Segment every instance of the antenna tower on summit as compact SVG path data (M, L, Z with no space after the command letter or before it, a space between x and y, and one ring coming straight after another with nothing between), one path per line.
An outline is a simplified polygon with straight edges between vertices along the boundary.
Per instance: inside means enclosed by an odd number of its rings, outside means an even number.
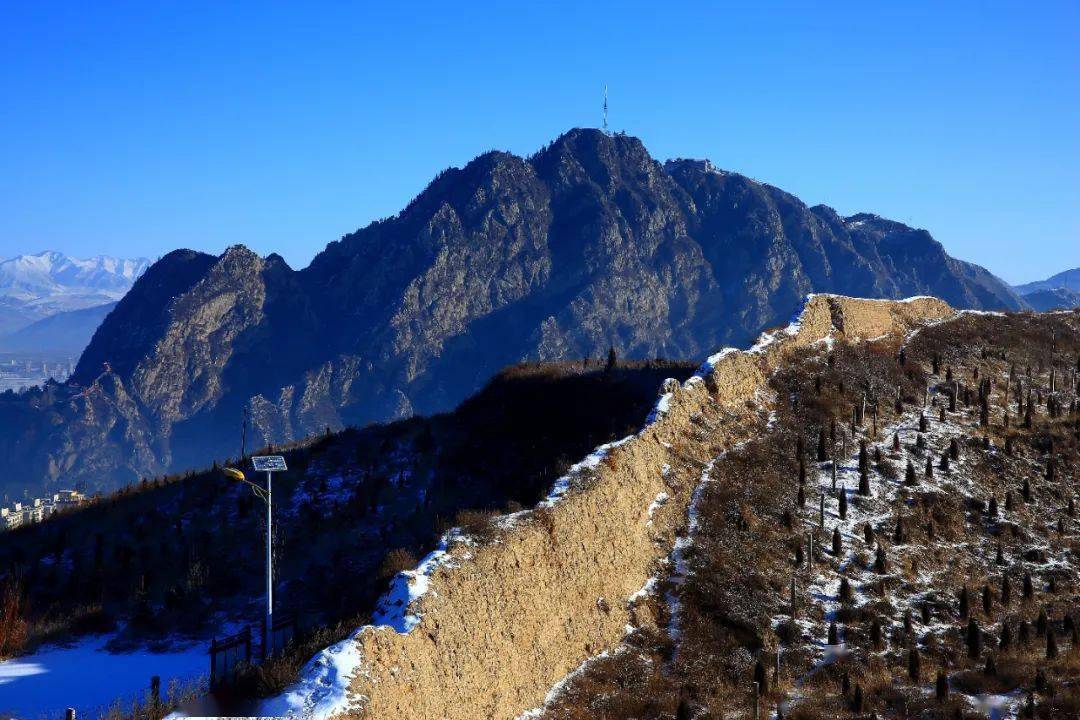
M602 128L605 133L609 132L608 131L608 88L605 84L603 104L603 124Z

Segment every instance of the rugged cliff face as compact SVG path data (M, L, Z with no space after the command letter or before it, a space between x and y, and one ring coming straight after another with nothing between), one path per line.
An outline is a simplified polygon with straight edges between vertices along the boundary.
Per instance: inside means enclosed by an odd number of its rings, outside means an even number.
M34 423L0 423L13 457L11 484L85 481L97 487L237 453L243 414L250 416L248 447L283 442L325 429L447 409L474 391L501 366L524 359L600 357L613 345L622 357L701 357L717 345L745 343L762 328L787 320L807 292L822 291L885 298L934 293L960 307L1019 308L1023 302L988 272L950 258L928 233L869 215L842 218L827 207L809 208L788 193L699 161L656 162L636 138L575 129L528 159L494 151L440 175L399 214L331 243L305 270L293 271L276 255L263 259L238 246L217 258L182 250L169 255L148 271L95 334L74 375L79 388L54 388L49 399L8 398L0 402L0 418L30 413ZM116 422L92 422L77 395L104 371L121 391L113 396L99 383L95 401L109 404ZM107 462L84 463L67 427L82 427L95 455L136 456L111 469ZM26 429L38 421L54 428L46 434Z
M542 703L549 688L590 657L612 650L647 610L637 602L646 595L687 522L687 509L710 461L766 427L773 400L765 380L790 352L825 339L853 341L904 332L953 315L951 307L933 297L897 303L817 296L809 301L798 323L763 339L751 352L728 350L715 355L684 385L669 380L651 423L632 438L604 448L567 478L567 491L559 499L503 520L496 542L475 542L463 537L408 578L408 605L387 604L377 620L391 627L366 628L316 657L306 669L302 683L263 710L320 718L346 712L351 717L433 719L512 718Z

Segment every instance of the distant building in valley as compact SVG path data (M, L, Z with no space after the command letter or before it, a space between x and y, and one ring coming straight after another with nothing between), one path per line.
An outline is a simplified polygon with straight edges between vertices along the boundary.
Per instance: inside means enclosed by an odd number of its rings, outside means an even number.
M86 496L81 492L74 490L62 490L47 498L34 498L26 503L15 502L9 507L0 508L0 529L12 529L22 525L40 522L54 513L76 507L86 501Z

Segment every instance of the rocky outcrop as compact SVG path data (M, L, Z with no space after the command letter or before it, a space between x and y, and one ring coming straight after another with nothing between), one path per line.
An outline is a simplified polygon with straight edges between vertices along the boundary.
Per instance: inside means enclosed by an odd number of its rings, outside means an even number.
M243 416L249 417L248 447L287 442L326 429L448 410L475 391L501 367L523 360L560 360L604 356L612 346L622 358L700 358L715 346L746 343L763 328L785 321L809 292L830 292L887 299L929 293L960 307L1017 309L1024 305L1010 289L984 270L950 258L929 233L871 215L841 216L825 206L809 208L789 193L700 161L656 162L637 138L579 129L567 133L529 159L494 151L441 174L401 213L332 242L305 270L293 271L277 256L262 258L239 246L216 258L188 251L173 252L152 267L102 323L75 370L76 387L56 388L57 405L35 407L62 429L45 437L2 419L31 411L24 400L0 398L0 449L10 448L14 457L7 482L22 487L46 480L105 487L164 470L181 469L238 453ZM151 463L126 460L118 466L62 460L76 452L63 427L81 424L94 434L74 399L103 372L112 373L137 413L123 422L150 428ZM96 442L116 445L115 457L132 457L126 434L99 425ZM42 467L70 467L62 479Z
M948 305L930 297L895 303L816 295L809 299L797 322L764 338L749 352L729 350L716 354L687 383L668 382L652 422L629 440L609 448L594 469L570 476L570 490L559 500L505 520L496 540L480 544L460 541L424 577L429 589L402 611L415 620L407 633L388 627L366 628L340 646L315 658L305 670L305 679L283 703L304 716L348 710L348 715L375 718L441 719L510 718L541 704L550 687L585 660L618 645L640 610L634 600L650 578L657 575L687 517L687 508L706 463L732 444L761 429L771 404L765 379L792 349L828 338L853 341L901 332L954 314ZM337 659L350 656L352 664L344 669Z

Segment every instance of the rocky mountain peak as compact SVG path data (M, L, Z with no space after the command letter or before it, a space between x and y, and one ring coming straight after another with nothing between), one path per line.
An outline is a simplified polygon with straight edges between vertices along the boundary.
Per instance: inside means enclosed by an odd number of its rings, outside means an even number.
M169 320L169 313L175 301L191 289L205 274L216 260L212 255L190 250L176 250L162 257L144 273L101 324L78 362L72 380L81 385L89 385L102 371L106 362L123 378L129 377L135 366L148 354Z
M789 193L699 160L655 161L638 138L574 128L529 158L494 151L441 173L399 213L331 242L305 269L294 271L275 254L264 258L238 244L216 257L190 251L171 252L148 270L104 321L75 369L78 388L90 387L108 362L118 383L85 402L61 398L39 412L55 419L58 435L46 441L0 424L0 451L11 450L13 473L24 484L37 467L62 467L81 453L94 456L92 482L103 485L153 468L180 467L235 453L240 416L250 415L249 446L294 440L315 431L449 409L473 392L501 367L521 360L602 357L613 346L621 358L701 358L721 345L745 343L762 328L788 318L809 292L892 298L932 293L959 307L1019 309L1023 304L1010 289L983 269L950 258L928 233L866 214L841 219L831 208L810 208ZM117 464L119 457L151 458Z

